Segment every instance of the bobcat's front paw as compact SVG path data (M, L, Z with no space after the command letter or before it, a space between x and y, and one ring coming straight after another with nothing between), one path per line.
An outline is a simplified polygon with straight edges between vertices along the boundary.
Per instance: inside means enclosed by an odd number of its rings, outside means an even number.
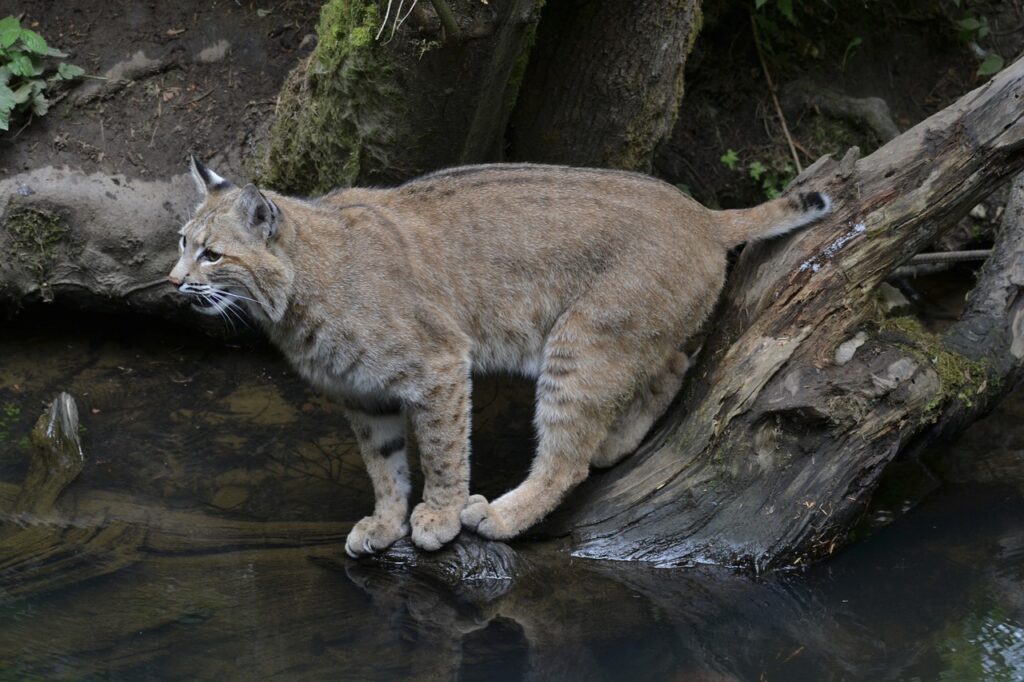
M380 552L409 533L409 524L396 520L388 521L372 516L368 516L357 522L348 535L346 541L345 551L352 558Z
M464 526L473 530L482 537L493 540L503 540L510 539L515 533L511 532L501 517L500 512L482 495L471 495L460 515L461 521Z
M461 529L458 509L438 509L429 507L424 503L420 503L415 508L411 516L412 540L417 547L429 551L435 551L456 537Z

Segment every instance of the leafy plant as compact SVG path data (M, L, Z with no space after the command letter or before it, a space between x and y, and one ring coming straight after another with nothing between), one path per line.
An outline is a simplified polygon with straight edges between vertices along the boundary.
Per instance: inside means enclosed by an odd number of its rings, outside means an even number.
M730 170L734 170L739 159L737 152L730 148L720 157L720 161Z
M850 57L863 42L863 39L859 36L855 36L848 43L844 51L841 63L841 68L844 72L845 70L848 58Z
M759 183L767 198L774 199L781 195L784 188L794 176L794 170L791 164L785 162L780 169L767 167L761 161L755 160L748 165L748 174L754 181Z
M746 168L748 177L756 183L764 193L767 198L772 199L780 196L784 188L795 175L793 167L789 162L775 162L770 159L766 162L756 159L747 164ZM739 155L735 150L730 148L720 157L720 161L730 170L738 170L740 159Z
M991 29L988 21L985 16L968 13L956 23L959 33L960 41L973 47L975 52L984 57L976 72L978 76L990 76L1001 70L1005 63L1004 58L993 50L986 50L979 46L979 42L991 34ZM961 4L958 0L954 0L954 5L959 8Z
M989 52L980 65L976 73L980 76L989 76L1001 71L1004 65L1004 60L1002 56L994 52Z
M44 66L47 59L63 59L68 55L48 45L44 38L36 32L22 27L19 20L11 15L0 19L0 130L8 131L12 115L17 112L25 112L35 116L45 115L51 104L45 93L56 83L81 77L85 72L80 67L61 61L53 68Z

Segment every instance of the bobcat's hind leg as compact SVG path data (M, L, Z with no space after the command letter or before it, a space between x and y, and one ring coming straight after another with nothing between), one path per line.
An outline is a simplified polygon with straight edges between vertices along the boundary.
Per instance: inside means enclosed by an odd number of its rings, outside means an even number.
M410 482L406 451L405 416L400 412L382 415L373 415L353 410L348 412L349 419L356 434L364 464L372 482L375 498L374 513L356 523L346 539L345 552L353 557L380 552L410 532L407 519Z
M556 326L545 347L544 362L538 379L535 424L539 439L538 448L528 476L519 486L491 502L479 495L472 496L461 516L463 525L490 539L510 539L539 521L557 506L567 492L587 477L591 458L606 436L615 413L615 406L631 393L636 381L636 367L629 361L637 355L627 339L623 340L596 330L584 311L565 316Z
M648 385L641 388L631 404L614 422L607 437L591 460L591 465L598 468L610 467L637 449L654 423L663 414L678 392L690 363L685 352L675 350L664 369L653 377Z

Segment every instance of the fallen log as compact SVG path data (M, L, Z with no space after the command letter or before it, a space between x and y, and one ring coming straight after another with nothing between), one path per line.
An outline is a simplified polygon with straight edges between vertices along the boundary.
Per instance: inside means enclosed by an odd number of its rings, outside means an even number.
M964 426L1012 385L1020 371L1022 339L1019 305L1020 192L1016 192L996 254L987 264L964 317L945 335L932 334L913 319L879 320L874 302L875 291L889 272L921 250L1004 179L1024 167L1024 60L1018 60L989 82L861 160L853 150L840 163L824 158L806 171L795 185L829 190L835 200L836 212L821 224L792 237L743 250L689 382L662 425L634 457L606 475L592 477L544 530L568 536L576 556L673 564L707 562L750 567L757 570L804 563L833 553L867 501L882 469L902 450L927 434L949 434Z

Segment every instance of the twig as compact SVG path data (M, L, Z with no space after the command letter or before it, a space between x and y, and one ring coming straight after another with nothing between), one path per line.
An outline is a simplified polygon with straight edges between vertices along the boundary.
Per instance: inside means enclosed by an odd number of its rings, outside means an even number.
M187 107L204 99L210 95L215 91L215 88L211 88L211 89L193 99L187 103Z
M462 34L455 16L445 0L430 0L442 24L445 35L445 42L450 43L462 43Z
M390 16L392 5L392 0L388 0L388 4L386 10L385 16L379 29L377 34L374 39L375 41L379 40L382 34L386 27Z
M762 68L767 81L770 94L777 114L779 118L782 130L788 145L798 173L802 172L803 168L799 160L796 148L790 133L777 96L775 87L769 72L766 61L764 57L754 16L751 13L750 17L754 40L755 45Z
M910 262L916 264L952 262L960 262L986 260L992 253L992 249L983 249L979 250L954 251L944 252L921 253L912 257Z

